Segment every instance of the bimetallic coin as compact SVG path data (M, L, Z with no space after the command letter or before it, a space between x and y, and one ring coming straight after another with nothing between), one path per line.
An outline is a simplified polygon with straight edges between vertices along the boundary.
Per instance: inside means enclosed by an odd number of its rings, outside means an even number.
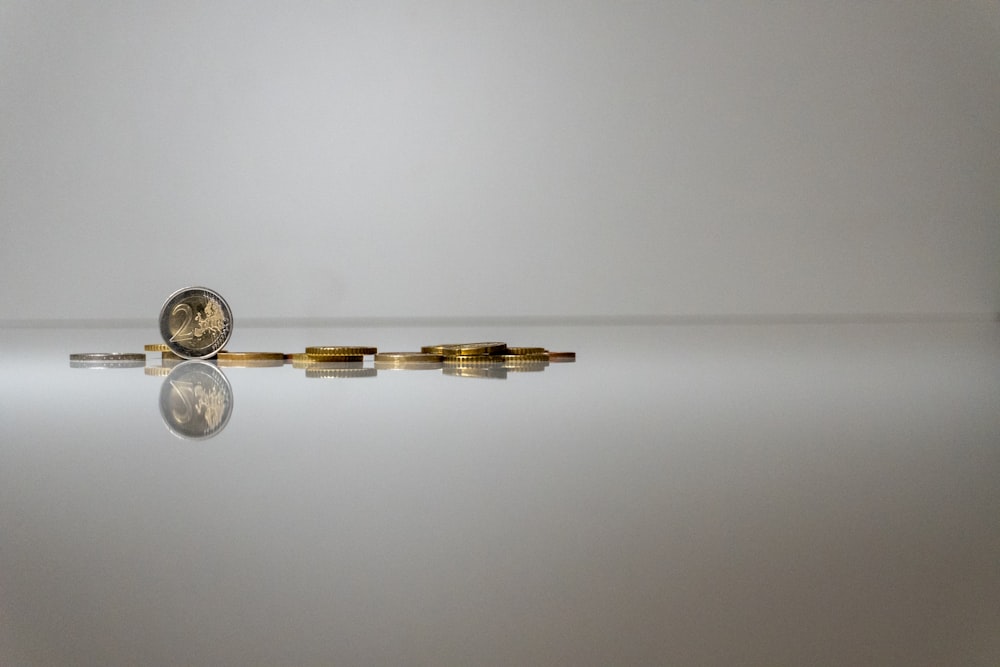
M144 345L144 350L148 352L170 352L170 347L163 343L155 343L153 344L148 344Z
M311 357L322 356L347 355L373 355L377 353L377 348L370 346L310 346L305 348L305 353Z
M505 343L499 342L480 342L478 343L469 343L447 344L427 346L422 347L421 351L426 353L439 354L445 357L475 355L485 355L504 354L507 348Z
M70 361L83 362L145 362L146 356L144 353L99 352L101 353L73 353L69 355Z
M203 440L217 435L226 425L231 415L233 407L232 389L227 378L214 364L200 361L189 361L177 365L163 381L159 401L161 415L169 430L178 437L191 440Z
M442 355L422 352L384 352L375 354L374 359L375 362L389 363L434 363L442 361Z
M104 370L130 368L139 368L144 366L144 361L70 361L70 368L82 368L94 370Z
M232 313L228 304L218 293L203 287L189 287L177 291L168 297L161 309L159 321L161 335L169 349L176 354L187 359L205 359L213 356L225 347L232 332L233 324Z

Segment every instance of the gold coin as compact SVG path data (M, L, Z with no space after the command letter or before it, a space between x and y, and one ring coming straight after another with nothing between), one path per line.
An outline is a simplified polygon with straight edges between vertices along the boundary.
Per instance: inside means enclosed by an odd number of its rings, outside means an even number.
M219 367L234 368L249 368L272 367L284 367L284 360L262 359L220 359L216 362Z
M340 355L373 355L377 353L377 348L370 346L310 346L305 348L305 353L311 356L321 355L325 356Z
M481 342L479 343L467 343L447 344L427 346L422 347L421 351L426 353L437 354L447 357L455 356L484 355L504 354L506 351L506 344L501 342Z
M498 354L496 355L464 355L445 357L444 362L449 365L477 365L490 364L511 365L529 363L541 363L549 361L546 354L530 354L516 355Z
M148 352L171 352L170 347L163 343L155 343L153 344L148 344L144 345L144 350Z
M279 361L284 362L284 354L279 352L232 352L222 351L217 354L218 361Z
M374 368L320 368L310 367L305 370L305 374L307 378L350 378L373 377L377 376L377 370Z
M436 363L442 360L442 355L422 352L382 352L374 355L375 362L394 363Z
M365 355L360 353L344 354L332 354L310 353L305 353L305 360L316 362L346 362L363 361Z
M166 376L170 374L172 368L163 366L145 366L144 371L145 375L152 376Z
M507 347L507 354L514 355L531 355L546 354L546 349L542 347Z
M574 362L576 359L576 352L548 352L547 355L549 360L553 362Z
M374 361L374 368L381 370L431 370L440 369L444 366L442 362L386 362Z

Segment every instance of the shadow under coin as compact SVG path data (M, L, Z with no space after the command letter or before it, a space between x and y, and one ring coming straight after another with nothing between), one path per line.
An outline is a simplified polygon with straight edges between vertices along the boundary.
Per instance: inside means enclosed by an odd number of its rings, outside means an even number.
M233 399L232 388L225 374L212 363L200 361L188 361L175 366L164 380L160 393L159 402L161 415L168 429L176 436L188 440L202 440L214 437L226 426L232 413Z

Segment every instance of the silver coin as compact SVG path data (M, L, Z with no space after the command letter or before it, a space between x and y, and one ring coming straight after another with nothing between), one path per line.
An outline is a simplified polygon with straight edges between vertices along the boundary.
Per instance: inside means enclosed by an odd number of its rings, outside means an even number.
M187 287L175 292L168 297L160 311L159 324L161 335L167 346L176 354L186 359L203 359L211 357L224 348L230 337L233 326L232 312L227 302L215 291L202 287Z
M228 423L233 407L233 396L231 386L224 373L210 362L196 361L186 361L174 367L163 381L159 401L161 415L169 430L178 437L190 440L203 440L216 436Z
M98 353L73 353L69 355L71 362L144 362L146 358L145 353L137 353L102 352Z

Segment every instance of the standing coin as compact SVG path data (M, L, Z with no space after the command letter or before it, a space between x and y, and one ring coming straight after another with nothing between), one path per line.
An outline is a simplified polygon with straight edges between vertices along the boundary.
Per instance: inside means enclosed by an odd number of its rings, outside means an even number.
M232 313L228 304L217 292L203 287L189 287L177 291L168 297L161 310L159 318L160 331L166 345L176 354L187 359L202 359L211 357L224 348L230 337L233 326Z

